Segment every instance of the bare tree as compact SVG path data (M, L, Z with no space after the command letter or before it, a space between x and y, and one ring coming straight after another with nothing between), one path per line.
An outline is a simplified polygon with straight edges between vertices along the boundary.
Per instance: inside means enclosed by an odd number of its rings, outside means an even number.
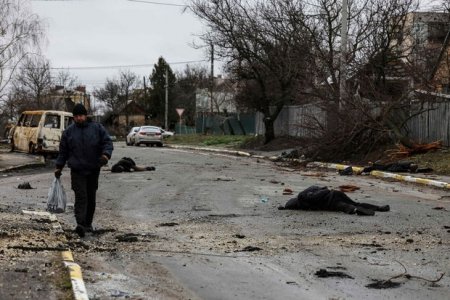
M126 126L129 126L129 111L127 108L129 101L134 99L129 99L132 94L134 89L135 89L140 85L140 81L138 76L134 73L128 70L129 71L120 71L119 82L119 91L121 96L124 100L124 104L126 120Z
M20 66L19 71L14 78L13 84L15 93L28 103L28 109L40 109L51 108L46 100L49 93L52 81L51 78L50 68L48 60L40 56L35 56L31 57L27 57Z
M111 115L111 121L114 125L114 118L119 114L120 110L123 106L123 100L120 96L120 85L118 79L111 79L107 78L104 87L100 88L96 88L92 94L100 101L104 103L109 110Z
M54 79L53 82L56 85L58 85L63 87L67 89L73 89L77 86L81 84L80 83L76 75L71 74L68 70L61 70Z
M191 66L187 65L183 71L175 74L177 79L176 78L175 88L173 93L174 97L173 103L175 108L184 108L183 118L186 123L191 126L195 124L196 100L196 95L197 89L207 88L209 83L208 71L205 67L199 66Z
M24 57L38 48L40 42L43 36L43 29L41 21L37 15L31 13L26 2L21 0L0 0L0 96L2 95L5 88L15 72L18 65Z
M310 33L315 57L312 69L315 75L308 77L311 94L328 114L338 118L338 122L328 119L329 127L318 123L316 128L322 132L317 147L322 157L329 158L338 154L347 155L354 153L367 152L384 142L390 142L392 137L405 143L409 143L402 131L409 113L408 109L411 94L419 82L425 82L420 76L427 73L423 64L415 64L408 60L416 44L413 39L405 40L413 35L409 14L417 8L418 1L412 0L401 0L349 1L347 53L341 53L341 29L340 17L342 8L340 1L319 0L315 2L309 2L308 11L312 13L301 21L306 21L301 25ZM345 73L340 75L341 61L345 62Z
M203 38L206 44L212 43L216 49L217 55L227 61L227 67L231 76L243 86L251 85L258 90L258 97L248 97L240 98L248 101L246 105L264 114L265 136L265 143L269 142L275 138L274 123L279 113L284 106L298 99L296 92L307 74L308 66L310 59L310 39L299 21L304 15L302 1L292 0L257 0L253 1L233 0L218 0L214 1L198 0L193 0L191 6L195 14L206 22L209 31Z

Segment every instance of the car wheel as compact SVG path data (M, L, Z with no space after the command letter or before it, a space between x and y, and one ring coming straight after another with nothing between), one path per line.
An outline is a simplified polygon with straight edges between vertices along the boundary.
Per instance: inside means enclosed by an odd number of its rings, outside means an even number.
M158 143L158 147L162 147L164 145L162 143Z
M139 147L140 145L141 144L137 142L133 144L136 146Z

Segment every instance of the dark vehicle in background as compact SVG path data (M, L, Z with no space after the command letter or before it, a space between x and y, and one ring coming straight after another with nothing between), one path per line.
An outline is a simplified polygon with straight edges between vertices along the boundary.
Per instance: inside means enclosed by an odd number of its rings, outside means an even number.
M139 146L142 144L144 144L148 146L152 146L156 145L160 147L164 146L163 145L163 138L162 133L159 127L153 126L141 126L134 136L134 145Z

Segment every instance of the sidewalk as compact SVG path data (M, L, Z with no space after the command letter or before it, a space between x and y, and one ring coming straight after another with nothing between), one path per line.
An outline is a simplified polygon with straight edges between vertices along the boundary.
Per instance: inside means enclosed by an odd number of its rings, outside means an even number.
M73 260L72 254L69 248L66 237L55 215L47 212L28 210L21 210L20 206L7 200L0 202L0 219L2 223L0 227L0 299L70 299L83 300L88 299L81 273L81 269ZM23 153L8 152L0 150L0 173L5 173L1 178L11 171L20 169L45 165L45 159L41 156L31 155ZM17 185L9 188L16 189Z
M4 150L0 150L0 173L27 167L41 166L45 165L45 161L44 157L36 155L24 154L26 153L9 152L9 150Z

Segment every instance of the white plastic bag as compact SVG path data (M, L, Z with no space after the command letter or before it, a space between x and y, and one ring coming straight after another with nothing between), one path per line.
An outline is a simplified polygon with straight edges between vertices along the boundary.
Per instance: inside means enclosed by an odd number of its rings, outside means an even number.
M65 212L67 199L66 196L63 186L59 178L54 178L54 179L48 193L47 207L47 211L55 213L61 213Z

